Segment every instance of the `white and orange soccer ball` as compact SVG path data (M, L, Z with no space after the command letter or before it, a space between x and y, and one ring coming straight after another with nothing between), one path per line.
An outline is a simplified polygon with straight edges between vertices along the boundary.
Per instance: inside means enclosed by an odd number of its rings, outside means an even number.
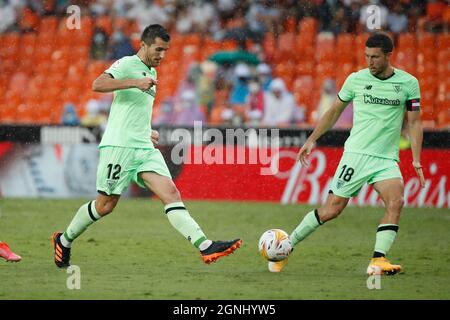
M262 256L269 261L275 262L283 260L287 258L291 252L293 248L288 234L284 231L280 229L271 229L264 232L261 236L259 240L259 251Z

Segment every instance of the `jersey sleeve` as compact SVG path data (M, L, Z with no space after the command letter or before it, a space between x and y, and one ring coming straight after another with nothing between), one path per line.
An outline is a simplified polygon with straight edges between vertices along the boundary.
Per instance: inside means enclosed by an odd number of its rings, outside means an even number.
M108 69L103 72L109 74L115 79L121 79L125 78L125 73L123 60L122 62L120 58L119 60L115 61Z
M355 74L351 73L347 78L338 94L338 97L341 101L346 102L353 100L354 96L355 96L354 91L353 79Z
M419 111L420 109L420 89L418 80L415 77L408 86L407 89L406 110L409 111Z

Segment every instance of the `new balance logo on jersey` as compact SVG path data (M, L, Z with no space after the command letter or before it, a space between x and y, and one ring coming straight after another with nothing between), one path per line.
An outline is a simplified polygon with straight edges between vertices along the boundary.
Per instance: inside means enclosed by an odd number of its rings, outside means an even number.
M369 94L364 94L364 103L373 104L389 105L398 106L400 105L400 101L399 99L391 100L391 99L375 97Z
M367 90L371 90L372 89L372 85L366 85L365 88Z

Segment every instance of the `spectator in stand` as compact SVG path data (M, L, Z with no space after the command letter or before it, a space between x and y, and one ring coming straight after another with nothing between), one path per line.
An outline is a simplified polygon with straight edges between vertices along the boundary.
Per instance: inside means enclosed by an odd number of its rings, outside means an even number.
M126 17L137 20L141 31L143 31L145 27L151 24L159 24L165 26L171 23L171 19L170 12L156 1L150 1L136 1L132 7L127 13Z
M177 32L182 34L191 33L194 27L194 23L193 18L190 13L188 3L181 3L181 2L177 4L176 11L176 24L175 24Z
M263 91L268 91L271 83L272 81L272 74L271 69L269 65L265 63L262 63L258 65L256 69L258 81Z
M322 90L320 99L316 110L312 114L312 118L314 122L317 122L320 118L332 105L336 98L337 92L336 84L333 78L326 78L322 85ZM352 126L353 118L353 105L351 101L342 113L335 125L336 128L349 128Z
M101 60L106 59L108 52L108 36L105 31L101 28L96 27L94 31L92 39L91 50L91 58Z
M263 126L276 127L284 127L291 126L294 120L294 114L296 106L295 100L292 94L289 93L286 89L284 81L280 78L275 78L271 83L269 91L264 93L264 115L262 123Z
M245 63L240 63L234 68L235 78L230 96L230 105L242 105L245 103L247 96L249 92L248 87L248 83L251 77L251 73L250 68Z
M319 23L319 32L322 31L331 31L331 24L330 24L333 18L332 11L331 13L331 8L327 0L317 0L316 3L317 16Z
M445 25L444 18L444 14L448 6L448 1L442 0L428 0L426 7L427 29L432 32L440 32L444 31Z
M397 33L406 32L408 29L408 18L406 14L406 10L405 9L400 2L397 2L394 6L390 13L388 14L387 21L388 29L394 33L399 34Z
M250 6L247 11L246 18L249 29L253 35L256 42L263 40L266 33L269 32L277 33L278 29L277 29L280 24L281 12L279 6L275 5L275 1L271 0L259 0L251 2Z
M2 0L4 1L0 1L0 33L4 32L9 31L13 28L16 22L17 16L16 8L14 6L11 2L7 0Z
M208 120L215 102L215 81L217 69L217 65L213 62L207 60L200 65L201 72L199 74L197 84L197 89L200 107L206 111Z
M81 125L88 127L96 127L100 128L102 134L106 128L108 117L110 107L112 100L108 101L105 94L105 99L104 97L100 98L104 101L93 99L89 100L86 105L86 113L81 119Z
M205 122L205 114L201 110L196 101L195 91L185 90L181 95L181 100L175 106L175 117L174 124L181 126L193 126L195 121L200 121Z
M192 3L189 10L192 18L193 24L193 28L194 32L198 32L204 34L214 34L218 32L221 28L215 7L211 2L202 0L197 0Z
M62 125L71 126L76 126L80 125L80 121L77 114L75 107L72 103L65 103L64 108L61 120Z
M174 103L173 99L169 97L170 98L165 98L160 107L159 111L157 115L153 121L153 124L157 126L162 125L173 125L175 122L175 116L176 118L175 112Z
M329 30L336 36L341 33L345 33L349 32L350 28L350 24L349 22L351 18L351 13L346 11L347 10L343 7L338 7L336 11L333 16L329 26Z
M328 78L323 81L322 85L322 89L320 98L316 111L313 112L313 119L315 122L322 117L323 114L330 108L334 101L336 97L337 93L336 85L335 81L331 78Z
M121 29L115 29L111 37L111 41L109 47L109 51L108 58L115 61L125 56L130 56L135 54L135 51L132 45L130 40Z
M257 126L261 124L261 122L264 112L264 93L258 81L251 81L249 84L249 94L245 106L245 112L246 124L253 126Z

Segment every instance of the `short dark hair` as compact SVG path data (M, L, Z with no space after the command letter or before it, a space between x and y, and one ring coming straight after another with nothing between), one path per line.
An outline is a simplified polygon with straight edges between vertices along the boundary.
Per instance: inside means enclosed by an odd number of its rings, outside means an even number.
M170 40L170 36L167 30L162 26L158 24L154 24L147 26L144 30L141 36L141 40L145 42L146 44L150 45L154 43L156 38L160 38L164 41L169 42Z
M393 42L392 40L387 34L383 33L376 33L372 35L371 35L366 42L366 47L371 48L381 48L381 49L385 54L389 53L393 51Z

